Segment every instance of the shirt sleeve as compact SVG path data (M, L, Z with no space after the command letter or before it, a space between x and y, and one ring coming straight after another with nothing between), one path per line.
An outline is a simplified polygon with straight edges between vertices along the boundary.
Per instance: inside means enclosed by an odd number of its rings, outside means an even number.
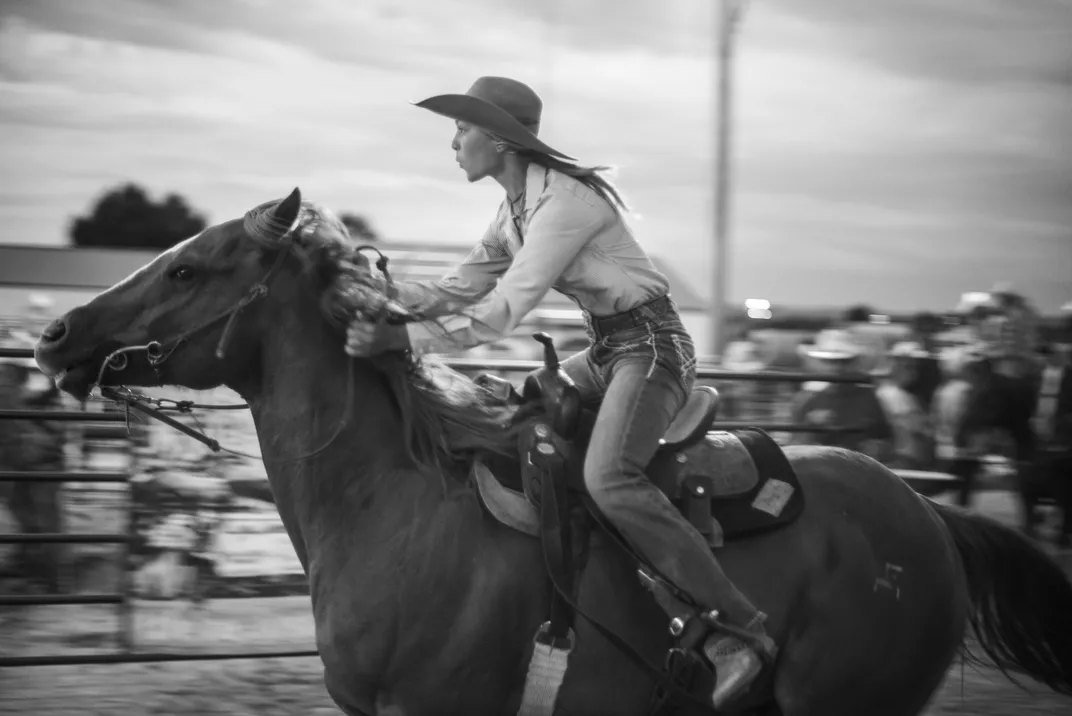
M498 230L498 216L488 228L480 243L476 245L463 261L438 280L396 281L395 286L398 301L412 312L426 318L431 318L456 313L473 304L488 294L512 262L512 258L506 250Z
M434 353L468 348L498 340L513 331L530 311L536 307L584 246L608 224L616 215L611 207L592 193L567 186L549 188L540 196L527 227L524 244L497 284L480 301L442 321L409 324L408 329L411 347L415 353Z

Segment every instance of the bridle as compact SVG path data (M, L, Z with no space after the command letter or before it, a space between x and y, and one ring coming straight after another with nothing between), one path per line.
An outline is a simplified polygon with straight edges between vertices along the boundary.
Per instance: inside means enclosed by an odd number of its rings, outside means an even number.
M129 366L129 354L142 352L161 383L163 382L162 366L188 339L227 320L214 352L215 357L220 360L225 357L238 317L247 306L268 296L272 280L284 264L294 245L294 236L292 230L268 271L231 307L185 331L164 341L153 340L143 345L123 346L114 350L105 357L99 370L96 383L103 397L124 405L128 418L128 432L130 409L153 418L203 443L213 452L221 451L262 461L266 464L292 463L315 457L335 442L352 419L356 358L349 359L345 406L343 414L331 436L318 448L296 457L281 459L271 459L222 446L218 441L165 414L165 411L189 413L196 409L213 410L237 410L250 408L247 404L205 404L161 398L152 398L124 386L106 387L101 384L106 371L121 372ZM388 259L376 246L362 245L354 248L355 254L368 249L378 254L376 266L384 276L387 296L392 298L395 293L393 281L387 267Z

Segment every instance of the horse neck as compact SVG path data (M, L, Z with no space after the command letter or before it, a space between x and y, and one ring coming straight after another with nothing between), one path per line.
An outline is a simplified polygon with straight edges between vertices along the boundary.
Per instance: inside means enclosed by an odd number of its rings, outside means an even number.
M428 502L417 498L428 491L431 483L413 471L391 469L405 461L401 419L385 381L367 361L355 361L350 385L351 359L344 353L340 336L326 325L315 306L302 309L291 302L277 310L263 337L259 386L241 392L250 404L268 476L280 515L304 566L323 555L326 541L342 538L351 544L376 543L399 531L399 521L417 505Z

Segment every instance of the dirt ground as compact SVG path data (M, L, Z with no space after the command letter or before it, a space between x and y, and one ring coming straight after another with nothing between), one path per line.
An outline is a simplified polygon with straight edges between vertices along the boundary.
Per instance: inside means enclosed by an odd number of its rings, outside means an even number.
M320 663L315 657L227 662L74 667L38 667L0 671L0 714L43 716L292 716L298 715L325 716L341 713L333 706L322 685ZM1037 689L1022 691L998 674L965 669L962 684L959 665L952 669L946 683L925 716L1060 716L1072 713L1072 701Z
M284 658L150 664L0 668L0 715L53 716L214 716L339 715L323 688L320 663L316 657ZM211 600L200 610L176 601L136 601L133 628L138 650L184 652L312 649L312 626L307 597L284 597ZM93 653L115 649L116 608L101 606L12 607L0 610L0 656ZM980 670L955 664L926 716L975 714L982 716L1058 716L1072 713L1072 701L1029 683L1024 691L993 670ZM1005 521L1011 520L1013 506L1006 502L985 502L978 506ZM1072 568L1072 554L1057 555L1066 568Z

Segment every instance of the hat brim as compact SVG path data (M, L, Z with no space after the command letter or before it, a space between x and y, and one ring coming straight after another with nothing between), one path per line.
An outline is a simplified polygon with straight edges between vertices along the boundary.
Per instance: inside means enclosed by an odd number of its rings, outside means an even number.
M840 351L835 351L821 350L808 353L811 358L821 360L836 361L840 360L843 361L852 360L858 358L860 354Z
M800 346L798 350L800 354L818 360L850 360L855 359L861 356L861 352L853 352L841 350L834 350Z
M527 149L571 161L576 161L575 158L558 151L546 144L509 113L493 104L473 96L461 94L446 94L434 96L411 104L449 118L470 123Z
M887 357L891 359L924 359L930 357L930 354L924 351L911 351L909 352L891 352L887 353Z

